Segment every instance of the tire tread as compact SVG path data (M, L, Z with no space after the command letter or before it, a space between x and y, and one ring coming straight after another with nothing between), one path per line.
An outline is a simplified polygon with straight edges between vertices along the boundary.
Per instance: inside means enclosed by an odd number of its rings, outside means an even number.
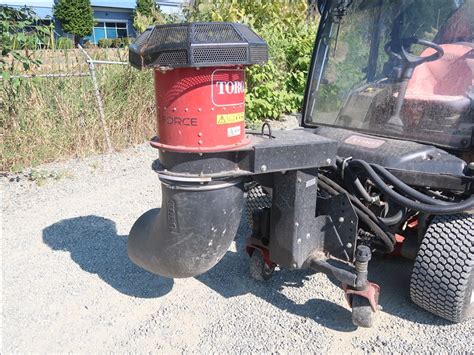
M413 302L431 313L454 322L462 322L468 315L469 302L470 296L469 290L472 290L472 283L474 260L474 216L469 214L454 214L456 215L436 216L428 228L422 242L414 266L410 286L410 296Z

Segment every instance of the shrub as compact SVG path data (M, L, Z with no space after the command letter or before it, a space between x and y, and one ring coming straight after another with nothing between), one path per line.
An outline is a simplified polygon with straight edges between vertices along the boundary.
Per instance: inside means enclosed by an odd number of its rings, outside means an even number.
M121 48L122 46L122 42L121 38L114 38L116 39L112 39L112 42L110 47L113 48Z
M125 38L121 38L122 42L122 46L124 47L128 47L133 41L133 39L129 37L123 37Z
M0 6L0 49L1 53L0 62L0 75L2 79L0 85L0 122L2 141L4 132L8 131L9 127L7 122L7 118L15 113L15 104L19 89L22 84L22 79L14 76L20 71L28 71L37 68L42 64L41 60L35 57L35 50L40 44L46 42L43 35L49 33L48 29L43 26L37 26L35 31L24 31L34 24L37 17L33 11L27 8L17 9L6 6Z
M137 0L135 10L134 9L133 25L137 32L140 33L144 32L146 28L154 24L162 24L166 22L169 22L166 15L162 13L160 7L155 0Z
M131 44L131 39L127 37L123 38L107 39L100 39L97 44L99 48L122 48L126 47Z
M122 37L124 38L120 38L116 39L117 43L117 48L124 48L129 46L132 42L132 40L128 37Z
M306 0L257 1L243 0L195 0L194 5L184 9L185 14L188 21L219 21L242 22L247 24L268 42L269 48L269 61L266 65L250 67L247 71L246 115L249 121L258 121L268 118L277 119L284 113L289 113L301 110L307 73L309 69L311 54L318 22L316 18L308 15L308 5Z
M131 39L127 37L123 37L125 38L117 38L112 40L112 43L110 47L115 48L122 48L126 47L131 44Z
M18 9L3 5L0 5L0 44L1 56L0 63L4 63L4 58L10 54L17 60L22 63L28 63L33 64L29 59L33 53L31 51L39 48L40 46L50 42L49 36L50 32L47 26L36 25L37 17L34 11L26 7ZM24 50L24 55L19 52Z
M112 47L113 43L113 39L108 39L104 38L99 40L97 44L100 48L108 48Z
M89 49L95 48L98 46L92 42L88 40L84 42L83 45L84 48Z
M72 40L70 38L64 37L60 37L57 42L57 48L60 49L70 49L74 48L74 44Z

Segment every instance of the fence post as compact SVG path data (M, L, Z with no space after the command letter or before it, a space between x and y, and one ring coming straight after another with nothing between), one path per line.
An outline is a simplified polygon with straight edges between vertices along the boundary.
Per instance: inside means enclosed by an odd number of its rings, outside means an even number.
M107 148L110 154L113 150L108 129L106 123L105 116L102 99L97 81L95 70L94 62L90 56L80 44L77 44L78 47L85 56L87 61L94 88L100 118L106 142Z

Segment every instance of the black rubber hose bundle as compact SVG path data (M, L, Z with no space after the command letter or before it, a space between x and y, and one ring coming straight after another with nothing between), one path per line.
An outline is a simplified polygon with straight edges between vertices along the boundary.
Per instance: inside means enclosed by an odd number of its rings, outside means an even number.
M371 167L379 174L394 186L399 187L401 192L416 199L421 202L434 205L438 205L442 206L449 205L449 203L441 200L437 200L418 191L412 188L396 177L387 170L381 166L376 164L372 164Z
M415 190L401 181L381 166L374 165L375 169L398 190L417 200L415 201L402 195L387 185L371 165L362 160L352 160L348 162L348 167L355 166L364 169L371 180L379 190L388 197L401 206L403 206L415 211L432 214L453 214L474 209L474 196L471 197L461 202L455 203L448 203L434 199Z
M344 192L349 197L360 220L367 225L382 242L384 246L383 252L388 253L394 251L395 237L391 233L386 230L384 225L380 225L378 217L355 197L349 193L339 185L325 176L321 174L319 176L319 186L332 195L336 195Z

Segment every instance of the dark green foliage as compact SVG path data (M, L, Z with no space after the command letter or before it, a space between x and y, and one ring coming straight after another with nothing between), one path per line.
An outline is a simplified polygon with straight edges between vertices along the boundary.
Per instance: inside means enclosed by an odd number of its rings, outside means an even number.
M0 45L2 58L10 54L16 59L22 62L26 63L25 58L21 58L21 53L16 51L24 50L27 57L31 50L35 50L40 43L46 43L50 41L48 39L49 31L46 26L36 26L37 15L31 9L26 7L19 9L12 8L7 6L0 6ZM3 63L3 58L1 62Z
M145 16L150 17L153 15L153 11L157 6L155 0L137 0L136 3L135 13L138 12L142 15Z
M36 14L29 8L16 9L5 6L0 6L0 46L1 50L0 63L0 74L2 78L0 86L0 91L6 94L7 100L0 100L0 112L10 114L14 111L12 103L16 97L19 88L22 82L21 79L13 76L20 70L30 70L41 65L41 61L34 57L34 51L40 44L44 44L49 42L48 36L49 32L48 28L44 26L37 26L32 29L37 19ZM0 127L6 128L3 114L0 120Z
M58 0L54 7L54 17L60 21L63 30L68 33L73 34L76 42L80 38L91 35L94 23L93 14L90 2L90 0Z
M279 119L282 114L296 112L301 110L305 87L307 73L309 68L318 19L308 15L308 2L304 0L283 0L279 1L247 0L195 0L193 6L183 9L188 21L219 21L242 22L247 24L262 37L266 40L269 46L269 62L262 66L253 66L247 69L246 119L250 121L259 121L267 118Z
M101 48L108 48L112 47L113 41L114 40L110 39L103 38L98 40L97 45Z
M168 22L170 22L165 14L162 13L160 8L154 0L137 0L135 9L134 14L133 23L135 30L139 33L144 32L146 28L152 25L157 24L162 24Z

